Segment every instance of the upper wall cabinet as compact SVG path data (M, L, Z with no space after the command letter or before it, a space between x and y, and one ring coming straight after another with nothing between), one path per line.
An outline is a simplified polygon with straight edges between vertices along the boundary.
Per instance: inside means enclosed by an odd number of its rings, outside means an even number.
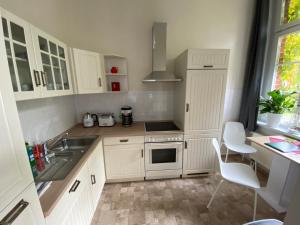
M39 73L40 72L43 90L42 95L43 97L60 96L58 95L73 94L70 72L69 63L67 51L67 46L55 38L44 32L35 27L31 26L32 39L33 39L36 62Z
M105 92L105 78L103 70L103 57L98 53L84 50L76 49L72 49L71 54L73 57L73 68L75 76L74 83L77 95L78 94L101 93Z
M66 52L67 49L65 44L47 34L32 26L30 24L14 15L0 8L6 50L12 84L16 100L22 100L39 98L71 94L73 93L69 69L69 64Z
M34 58L34 54L30 30L30 25L24 21L10 13L1 9L2 19L2 24L5 44L7 56L10 72L11 80L16 100L30 99L38 97L40 95L40 91L41 81L37 71Z

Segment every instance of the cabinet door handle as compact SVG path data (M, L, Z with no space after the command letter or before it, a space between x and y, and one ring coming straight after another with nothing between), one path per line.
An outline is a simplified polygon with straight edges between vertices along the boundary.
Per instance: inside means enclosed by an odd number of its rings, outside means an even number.
M187 149L187 141L184 142L185 149Z
M47 81L46 74L44 71L40 71L42 79L42 83L44 87L45 86L47 85Z
M203 65L204 68L213 68L213 65Z
M145 157L144 156L143 149L141 149L141 158Z
M13 223L16 219L25 209L25 208L30 204L22 199L6 216L0 221L0 225L12 225Z
M92 185L96 184L96 180L95 175L91 175L91 183Z
M74 192L76 191L80 183L79 179L78 181L77 179L72 186L69 191L69 193Z
M39 76L39 72L36 70L32 71L34 72L34 77L36 85L36 86L40 86L41 84L40 77Z
M120 142L124 142L122 143L127 142L128 142L128 139L121 139Z
M99 85L101 88L102 85L102 81L100 77L98 79Z
M186 112L189 112L189 103L187 103L186 106Z

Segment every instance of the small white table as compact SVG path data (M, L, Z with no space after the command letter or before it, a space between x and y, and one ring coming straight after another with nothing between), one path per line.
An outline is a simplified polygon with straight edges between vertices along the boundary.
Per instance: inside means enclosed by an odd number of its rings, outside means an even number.
M262 188L257 193L266 201L276 210L279 212L287 212L287 216L284 225L293 225L300 224L300 158L300 154L292 152L288 153L284 153L264 144L270 142L270 137L281 139L286 138L282 136L259 136L257 137L249 137L247 138L249 141L254 143L266 150L275 153L270 170L267 186Z

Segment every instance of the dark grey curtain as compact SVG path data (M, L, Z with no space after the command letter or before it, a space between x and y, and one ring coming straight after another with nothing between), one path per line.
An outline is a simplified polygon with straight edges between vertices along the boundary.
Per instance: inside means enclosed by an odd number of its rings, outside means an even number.
M256 129L257 125L258 105L260 94L260 90L262 79L263 67L264 63L267 40L268 22L269 14L269 10L270 0L256 0L255 13L251 31L251 35L248 50L245 75L242 98L241 106L240 111L239 121L243 123L245 127L248 131L252 131Z

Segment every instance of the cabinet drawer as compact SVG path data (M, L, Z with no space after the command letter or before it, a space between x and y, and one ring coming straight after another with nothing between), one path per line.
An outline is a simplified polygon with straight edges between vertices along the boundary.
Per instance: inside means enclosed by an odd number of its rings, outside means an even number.
M71 181L69 186L68 186L63 194L57 204L54 208L51 213L46 219L47 225L61 225L61 221L63 221L65 217L76 202L84 188L89 181L88 170L87 166L85 164L77 176Z
M123 137L105 137L104 140L104 145L112 145L129 144L135 144L144 143L144 136L125 136Z

